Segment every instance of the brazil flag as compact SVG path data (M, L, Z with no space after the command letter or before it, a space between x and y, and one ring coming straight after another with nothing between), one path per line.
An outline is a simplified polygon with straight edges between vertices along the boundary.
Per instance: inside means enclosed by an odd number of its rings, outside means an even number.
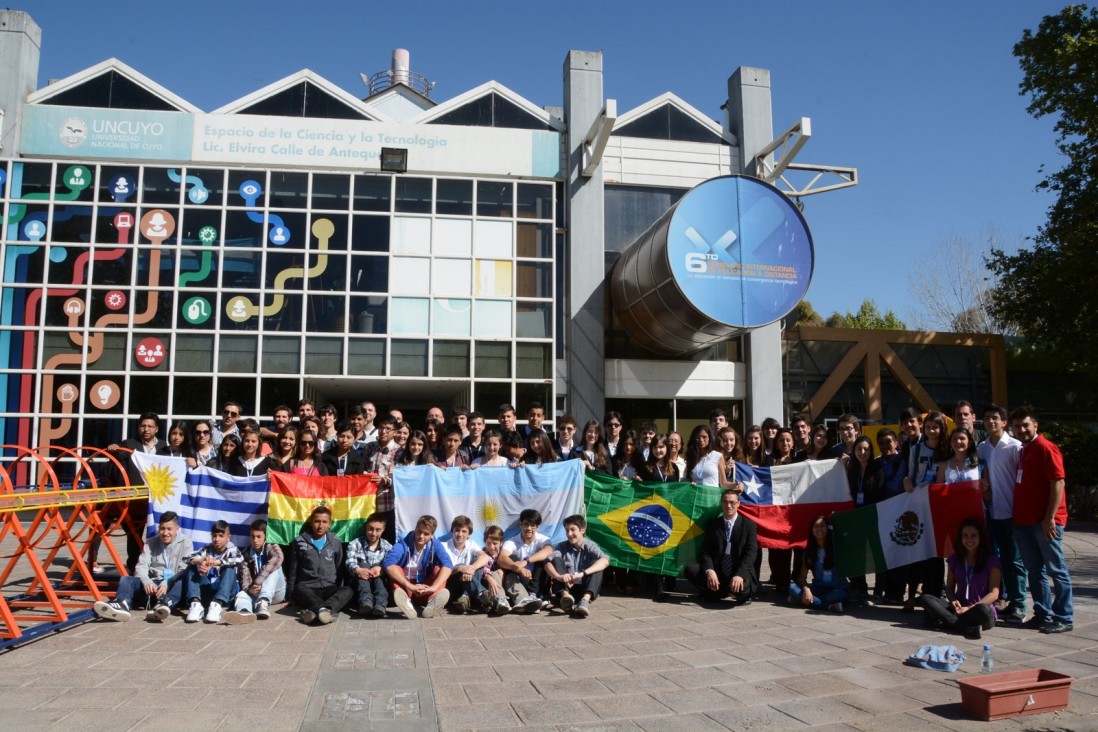
M666 483L627 481L589 470L585 476L585 499L588 525L587 536L609 556L612 566L671 576L678 576L684 566L696 561L697 550L707 521L720 514L720 488L683 483Z

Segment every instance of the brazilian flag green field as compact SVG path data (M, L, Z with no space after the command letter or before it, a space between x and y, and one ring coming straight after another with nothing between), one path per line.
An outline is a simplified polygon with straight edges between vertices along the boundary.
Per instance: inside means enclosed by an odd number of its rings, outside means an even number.
M597 544L610 558L613 566L669 576L679 576L683 566L695 562L707 522L720 514L720 488L686 483L667 483L627 481L589 470L585 476L585 499L588 528L587 537Z

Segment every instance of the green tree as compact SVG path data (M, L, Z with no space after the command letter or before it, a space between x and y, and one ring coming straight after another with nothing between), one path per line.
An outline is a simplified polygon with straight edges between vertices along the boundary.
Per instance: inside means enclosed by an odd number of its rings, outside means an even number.
M870 299L865 299L856 313L848 312L844 314L834 313L826 320L827 327L837 327L867 329L900 330L906 330L907 328L904 322L897 317L891 309L882 314L874 301Z
M810 326L820 326L824 325L824 320L820 314L816 311L809 301L802 299L796 306L790 314L785 317L785 327L789 328L801 325Z
M1027 29L1013 49L1025 77L1020 85L1021 94L1030 96L1029 112L1035 117L1054 116L1058 150L1067 162L1062 169L1047 175L1036 188L1051 190L1056 196L1045 223L1039 230L1031 247L1011 255L995 249L989 259L989 266L1001 281L993 300L994 315L1015 326L1022 335L1055 348L1062 354L1065 367L1093 375L1093 367L1098 364L1098 306L1088 293L1098 279L1098 86L1098 12L1083 5L1073 5L1043 19L1035 32Z

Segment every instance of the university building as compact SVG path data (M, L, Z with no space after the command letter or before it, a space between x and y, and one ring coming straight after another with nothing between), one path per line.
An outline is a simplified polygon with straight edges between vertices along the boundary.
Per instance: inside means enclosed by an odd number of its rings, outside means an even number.
M779 319L803 296L812 272L812 242L794 201L755 175L778 183L776 148L767 70L740 67L703 112L669 92L624 112L603 87L601 52L567 52L560 100L528 100L493 80L443 100L439 88L410 67L408 53L398 49L389 68L367 79L364 99L305 69L210 111L198 107L113 57L42 86L37 79L41 31L26 12L3 11L0 154L0 420L9 445L103 445L134 432L136 415L151 409L172 420L208 418L229 398L260 419L303 396L340 407L366 399L415 417L433 405L481 410L492 420L498 404L537 401L585 420L613 409L683 429L720 405L748 423L784 413ZM808 139L807 119L780 140Z

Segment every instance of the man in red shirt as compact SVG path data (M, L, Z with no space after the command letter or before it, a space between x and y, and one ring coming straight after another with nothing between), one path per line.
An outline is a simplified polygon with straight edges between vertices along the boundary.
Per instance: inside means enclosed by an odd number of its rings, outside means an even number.
M1021 406L1011 413L1014 436L1023 443L1015 485L1013 517L1015 539L1028 575L1030 591L1033 597L1034 616L1023 626L1040 629L1041 633L1054 634L1073 630L1073 601L1072 586L1062 548L1063 533L1067 520L1064 462L1059 448L1038 433L1038 422L1031 406ZM1048 577L1052 577L1053 591L1049 589Z

